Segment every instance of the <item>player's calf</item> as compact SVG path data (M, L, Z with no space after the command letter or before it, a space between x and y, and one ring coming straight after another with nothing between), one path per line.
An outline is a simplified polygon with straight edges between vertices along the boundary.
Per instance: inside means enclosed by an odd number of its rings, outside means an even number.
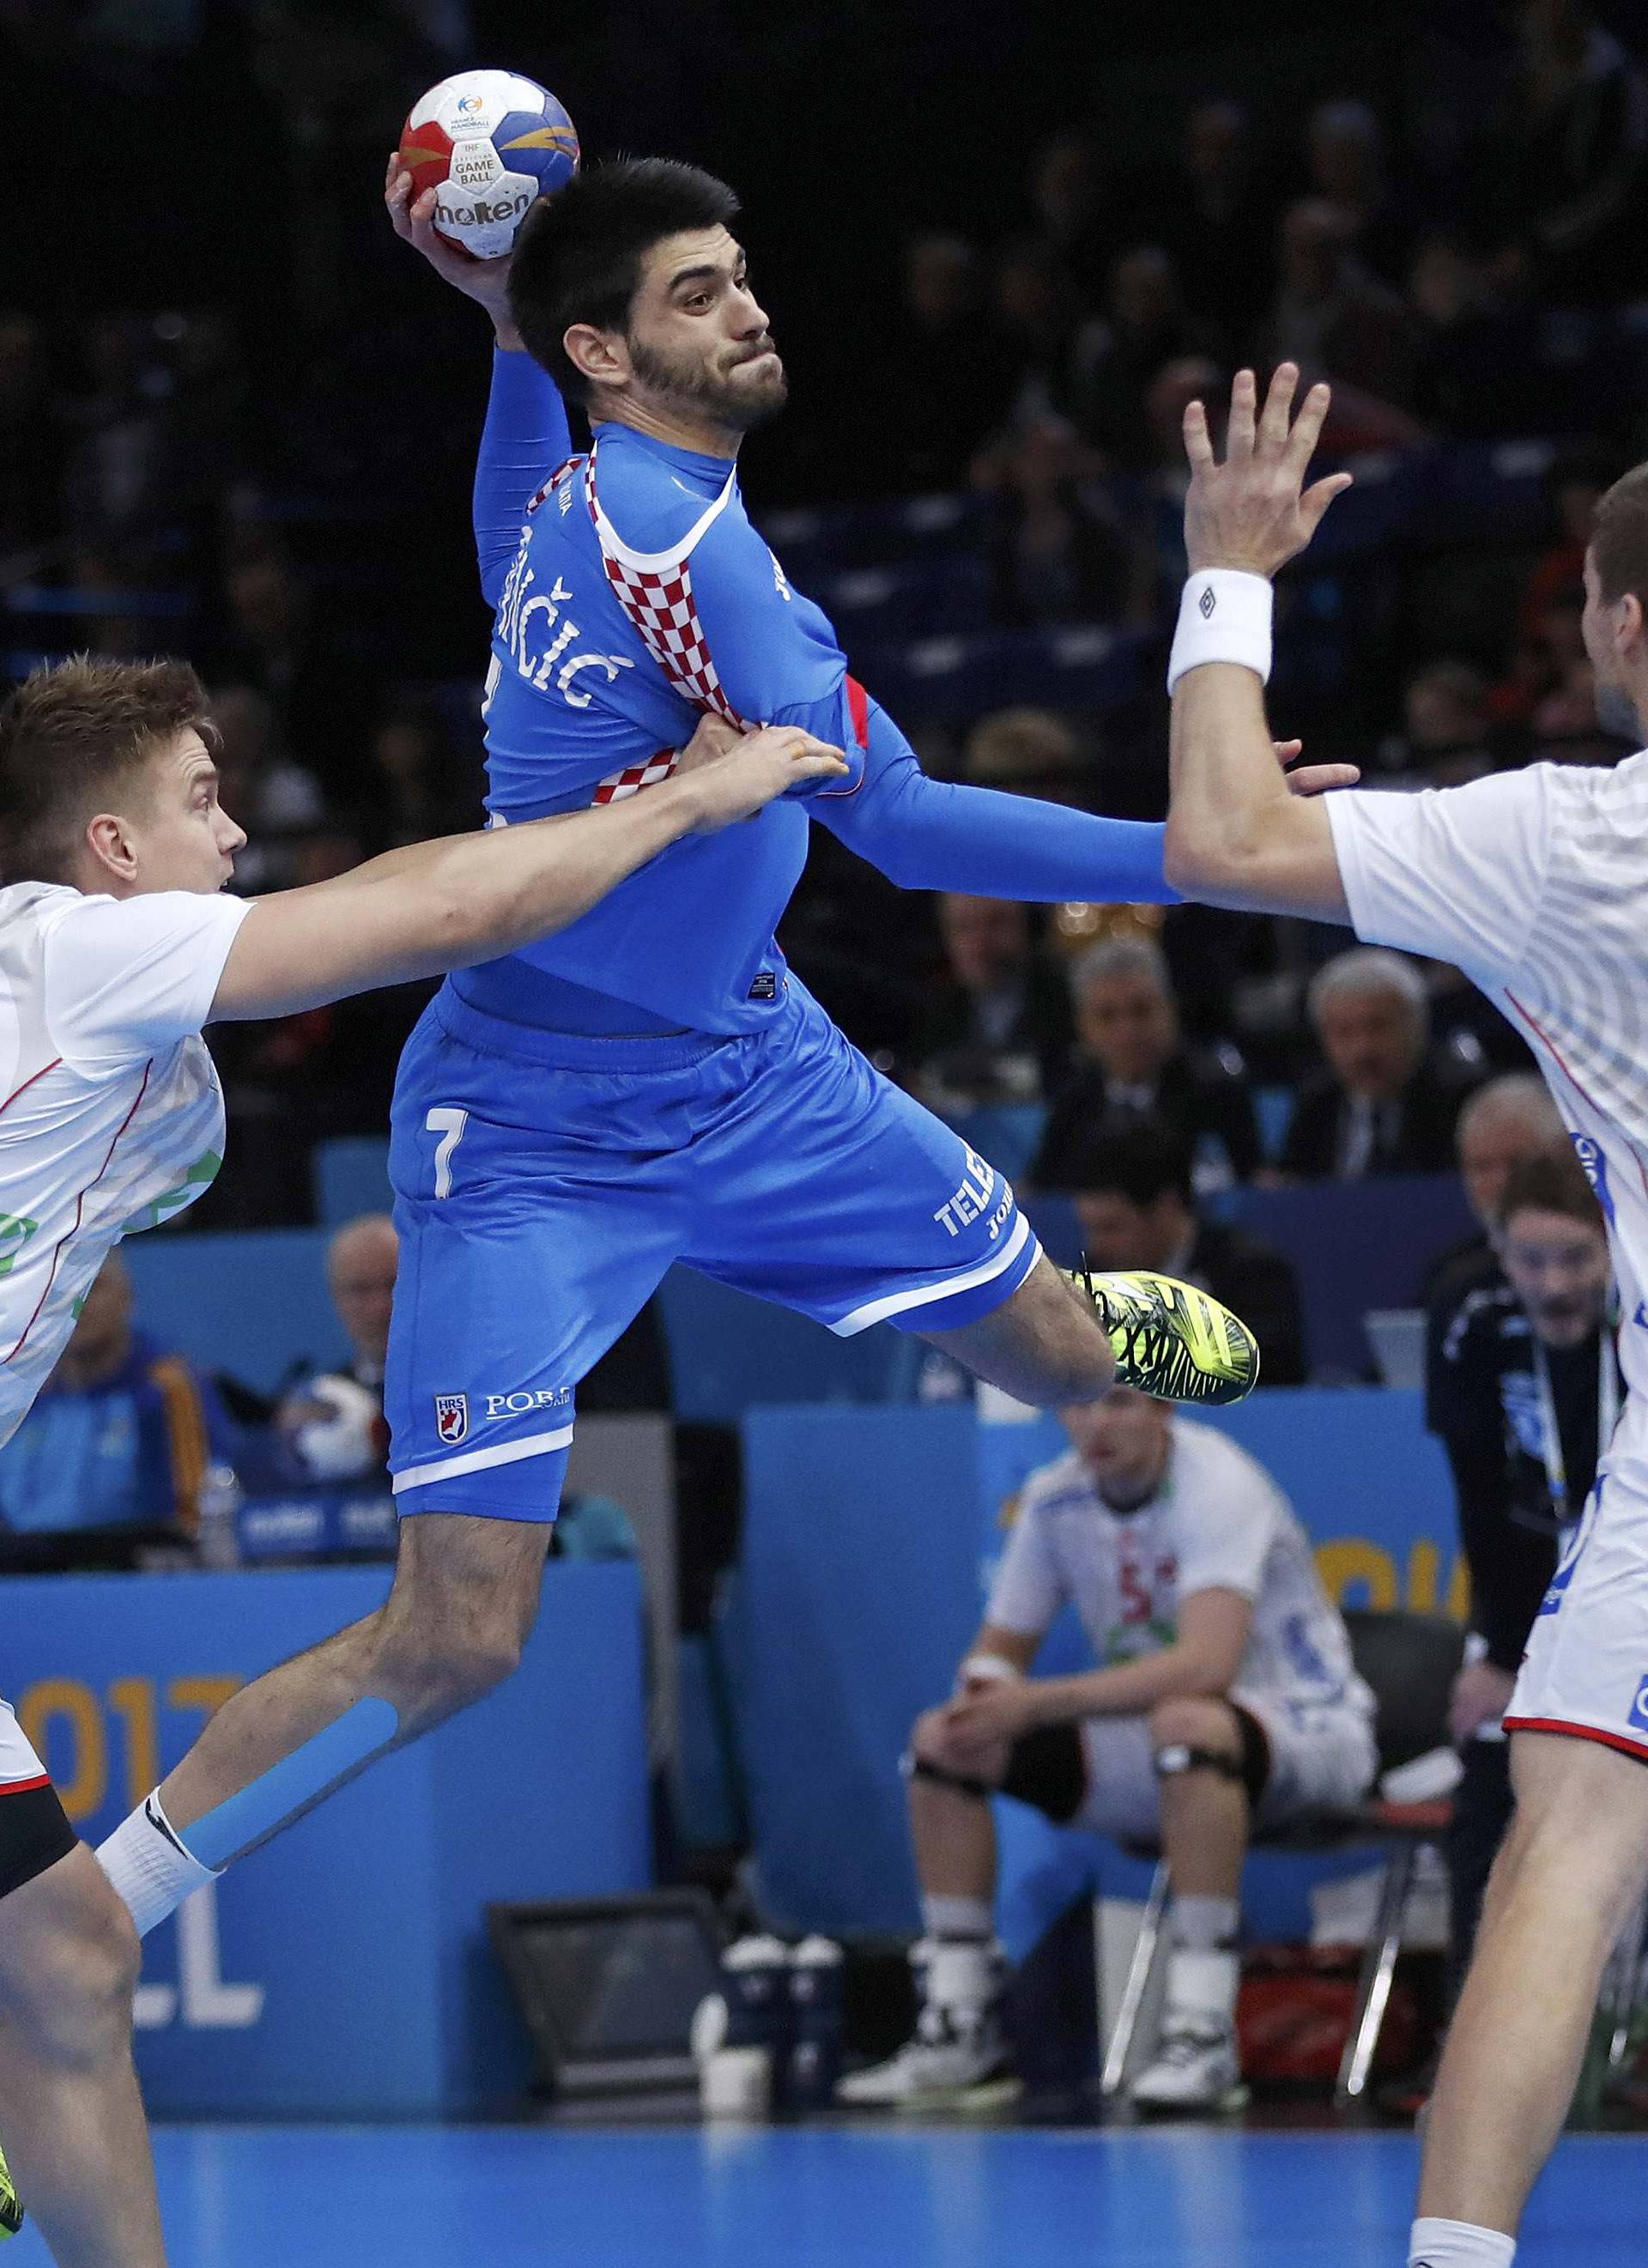
M1158 1702L1148 1719L1152 1756L1159 1784L1161 1841L1173 1887L1164 2015L1159 2052L1129 2090L1137 2107L1154 2111L1199 2111L1221 2107L1238 2098L1240 2080L1233 2021L1240 1980L1240 1881L1252 1811L1263 1790L1266 1765L1264 1742L1254 1722L1222 1697L1182 1695Z

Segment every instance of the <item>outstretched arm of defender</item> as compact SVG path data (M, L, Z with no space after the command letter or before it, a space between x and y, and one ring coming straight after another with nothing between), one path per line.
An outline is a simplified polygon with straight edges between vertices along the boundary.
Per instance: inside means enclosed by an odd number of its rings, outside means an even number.
M248 1020L297 1012L357 992L431 976L497 957L571 924L649 859L687 834L716 829L749 816L798 783L845 770L840 753L794 727L776 727L751 733L725 753L618 805L446 839L392 852L335 880L261 899L250 908L232 946L214 1000L212 1020Z
M1313 387L1294 419L1290 416L1299 371L1284 363L1272 379L1262 416L1256 416L1257 385L1251 371L1240 372L1233 384L1225 463L1215 460L1203 404L1190 404L1184 426L1193 476L1186 506L1187 547L1192 574L1189 604L1200 599L1201 628L1193 616L1175 645L1175 666L1187 662L1173 688L1172 792L1165 853L1166 877L1182 894L1218 906L1309 914L1342 922L1349 917L1327 810L1321 801L1291 795L1277 767L1264 708L1262 669L1268 664L1269 579L1308 542L1328 506L1350 480L1341 474L1303 487L1328 404L1328 388ZM1196 659L1230 615L1250 610L1256 659ZM1206 584L1204 570L1232 578L1222 587Z

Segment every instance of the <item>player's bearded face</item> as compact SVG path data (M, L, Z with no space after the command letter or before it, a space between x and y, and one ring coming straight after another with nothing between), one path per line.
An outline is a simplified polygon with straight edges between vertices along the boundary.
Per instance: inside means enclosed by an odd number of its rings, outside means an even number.
M776 414L787 398L787 379L769 335L762 333L757 340L679 342L650 340L632 332L627 342L635 378L659 401L695 413L732 431L747 432Z

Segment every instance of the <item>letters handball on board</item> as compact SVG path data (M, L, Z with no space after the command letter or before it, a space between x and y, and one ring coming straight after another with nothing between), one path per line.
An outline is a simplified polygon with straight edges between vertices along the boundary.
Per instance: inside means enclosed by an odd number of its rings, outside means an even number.
M548 91L517 73L479 69L450 76L426 92L413 107L401 131L399 155L413 180L415 197L433 188L438 194L433 225L438 232L475 259L497 258L510 252L518 229L534 200L560 188L578 168L580 152L576 130L563 107Z

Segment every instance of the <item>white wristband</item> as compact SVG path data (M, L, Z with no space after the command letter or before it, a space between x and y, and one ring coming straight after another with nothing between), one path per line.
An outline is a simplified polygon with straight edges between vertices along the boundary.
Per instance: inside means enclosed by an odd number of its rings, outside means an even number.
M961 1662L958 1674L958 1688L970 1682L1016 1682L1021 1680L1023 1674L1017 1665L997 1654L981 1652L970 1655Z
M1268 578L1241 571L1217 569L1193 572L1185 584L1168 666L1167 687L1170 696L1186 672L1209 662L1233 663L1251 669L1267 684L1271 666L1273 591Z

